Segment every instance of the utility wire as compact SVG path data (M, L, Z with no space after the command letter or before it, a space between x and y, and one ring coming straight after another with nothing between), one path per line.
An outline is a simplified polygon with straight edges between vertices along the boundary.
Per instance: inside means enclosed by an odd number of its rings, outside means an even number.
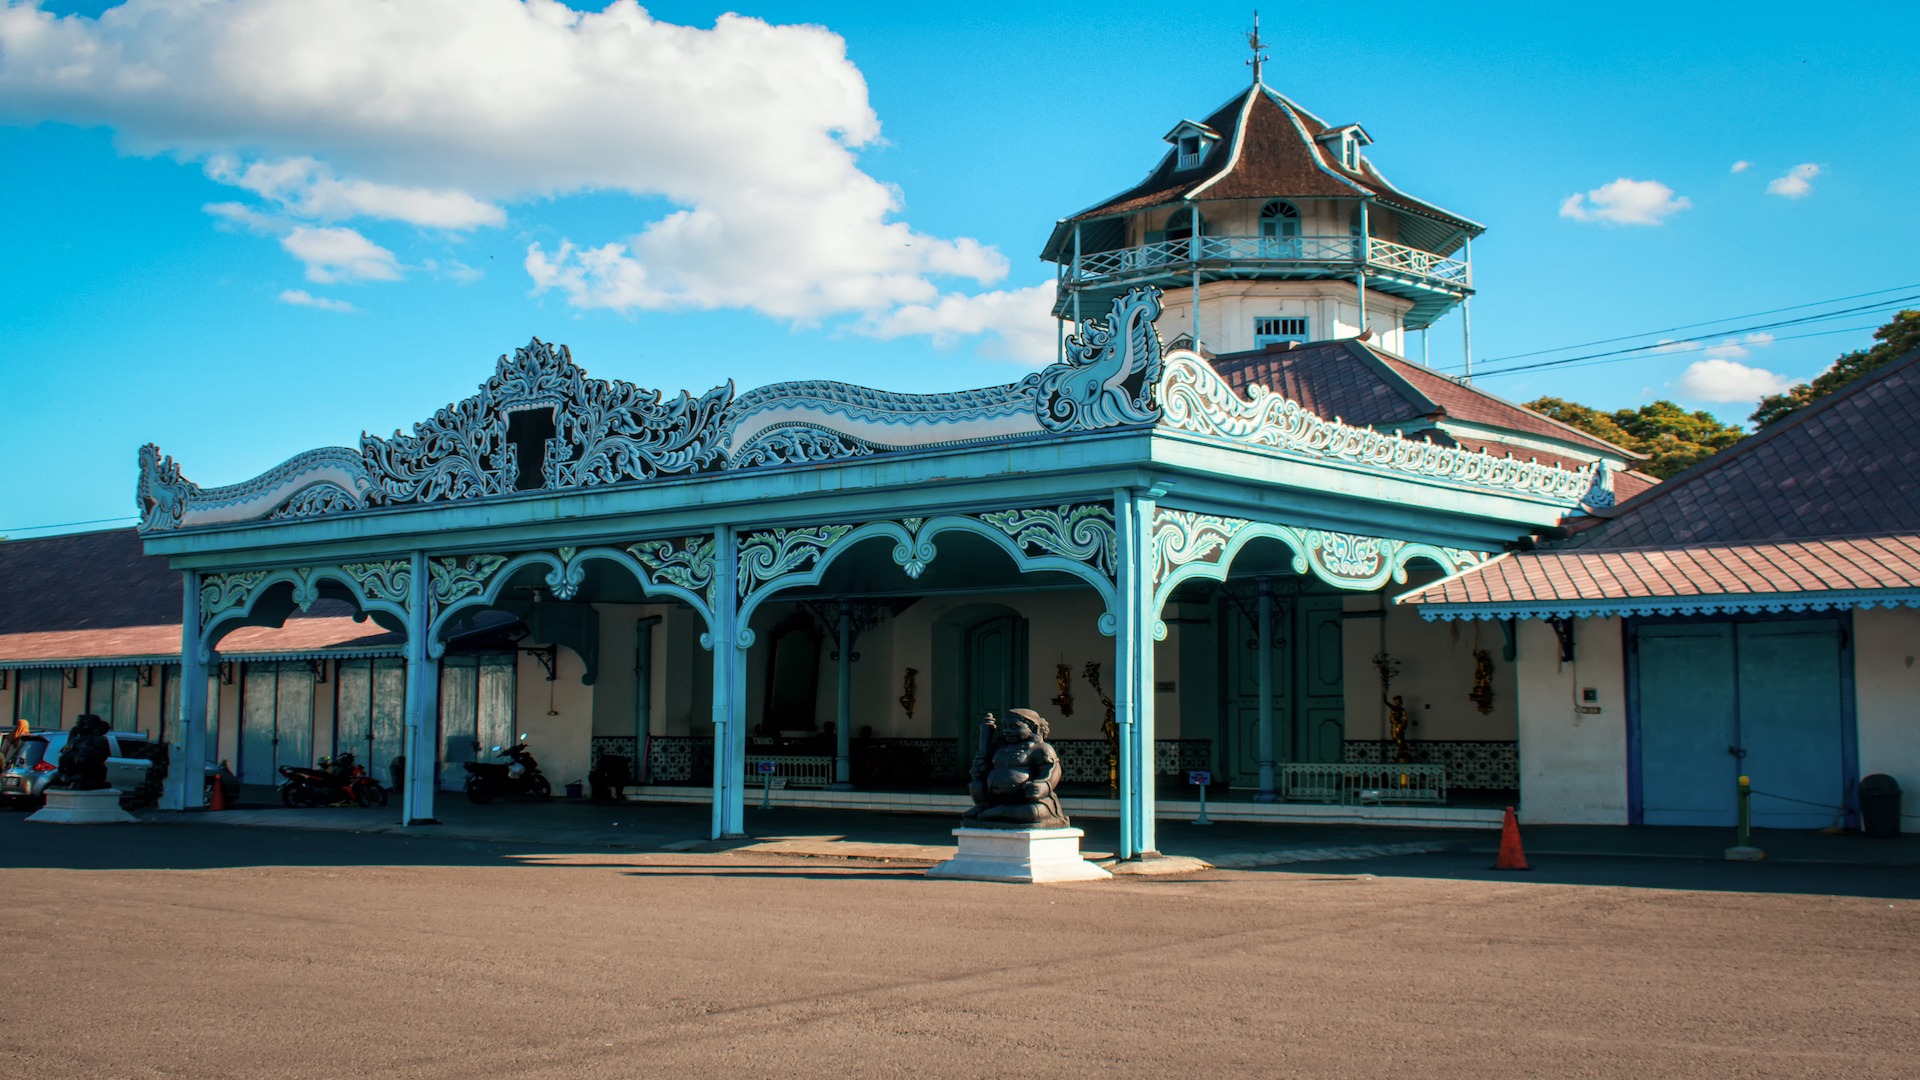
M1868 324L1863 326L1815 331L1803 334L1779 336L1772 340L1778 341L1788 341L1847 333L1854 333L1879 329L1878 325ZM1581 368L1644 358L1640 356L1611 356L1602 358L1592 359L1580 363L1566 362L1564 366L1572 368ZM1500 375L1521 373L1532 369L1535 365L1522 365L1483 374L1476 373L1476 380Z
M1484 363L1495 363L1631 340L1663 333L1670 333L1728 322L1860 299L1892 292L1902 292L1913 289L1920 289L1920 284L1876 290L1822 301L1810 302L1706 321L1558 347L1486 359Z
M1826 321L1844 316L1903 307L1920 300L1920 293L1902 298L1795 318L1720 330L1705 334L1663 341L1645 345L1523 364L1494 370L1476 372L1476 376L1500 374L1573 364L1582 361L1611 357L1625 357L1653 351L1679 351L1676 346L1706 342L1713 338Z
M119 522L125 522L137 520L136 516L122 516L117 517L28 526L0 527L0 534L19 532L26 532L93 524Z

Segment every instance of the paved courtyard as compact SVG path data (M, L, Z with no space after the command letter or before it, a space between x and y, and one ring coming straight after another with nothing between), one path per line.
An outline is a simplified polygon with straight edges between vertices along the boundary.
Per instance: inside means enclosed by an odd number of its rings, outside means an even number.
M0 888L16 925L0 1019L14 1076L156 1076L1156 1076L1192 1074L1390 1076L1912 1076L1919 1049L1920 872L1909 866L1761 865L1580 855L1538 857L1532 875L1488 874L1485 851L1465 849L1041 888L926 880L915 858L842 858L766 847L667 851L165 821L115 828L47 828L0 815Z

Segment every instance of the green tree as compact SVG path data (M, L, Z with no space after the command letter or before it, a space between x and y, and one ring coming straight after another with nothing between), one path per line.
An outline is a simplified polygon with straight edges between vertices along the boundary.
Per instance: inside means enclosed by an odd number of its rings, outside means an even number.
M1672 402L1661 400L1633 409L1622 409L1609 413L1554 397L1542 397L1526 404L1528 408L1649 458L1637 468L1663 480L1738 442L1745 434L1740 428L1723 423L1705 411L1688 412Z
M1836 392L1862 376L1900 358L1920 346L1920 310L1902 310L1892 320L1875 331L1873 336L1879 344L1844 354L1828 369L1809 383L1798 384L1783 393L1763 398L1750 419L1760 428L1783 419L1798 408Z

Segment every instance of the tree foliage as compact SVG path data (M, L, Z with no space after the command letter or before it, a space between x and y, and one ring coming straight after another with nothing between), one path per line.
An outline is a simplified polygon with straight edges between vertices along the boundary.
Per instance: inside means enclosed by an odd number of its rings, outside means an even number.
M1892 320L1874 332L1877 345L1844 354L1826 371L1808 383L1797 384L1785 392L1763 398L1750 418L1759 428L1777 422L1801 407L1838 391L1856 380L1920 347L1920 311L1904 310L1896 314Z
M1705 411L1688 412L1672 402L1661 400L1633 409L1622 409L1609 413L1558 398L1543 397L1527 403L1527 408L1620 446L1648 456L1648 460L1636 467L1663 480L1738 442L1746 434L1740 428L1723 423Z

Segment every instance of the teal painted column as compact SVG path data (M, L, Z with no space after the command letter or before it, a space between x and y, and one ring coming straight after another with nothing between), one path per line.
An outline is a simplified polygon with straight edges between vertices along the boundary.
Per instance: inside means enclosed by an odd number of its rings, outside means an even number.
M197 571L183 571L182 640L179 709L169 741L169 770L163 788L160 807L169 810L199 809L204 805L203 763L209 755L206 747L207 671L202 655L200 576Z
M634 714L635 746L630 765L632 778L636 784L645 784L645 778L640 773L651 728L651 700L653 681L653 630L664 621L662 616L656 615L639 619L636 624L635 669L635 709Z
M1154 657L1153 563L1150 548L1155 501L1144 494L1124 489L1115 492L1117 597L1115 717L1118 727L1120 826L1120 858L1157 854L1155 830L1153 677Z
M838 661L837 668L836 743L835 776L830 790L852 790L850 779L850 708L851 640L852 606L847 600L838 603L837 632Z
M407 761L401 801L401 824L437 824L434 813L437 760L438 723L437 716L439 662L430 656L430 580L425 552L414 551L412 559L405 655L406 664L405 731L404 751Z
M1257 668L1258 702L1258 775L1259 789L1255 796L1255 802L1269 803L1278 801L1275 780L1275 737L1273 699L1272 584L1269 578L1261 577L1258 581L1257 615L1259 622L1257 629L1258 664Z
M715 839L744 835L745 651L740 645L737 537L730 527L717 530L712 608L713 622L710 629L713 658L713 686L714 766L711 837Z

